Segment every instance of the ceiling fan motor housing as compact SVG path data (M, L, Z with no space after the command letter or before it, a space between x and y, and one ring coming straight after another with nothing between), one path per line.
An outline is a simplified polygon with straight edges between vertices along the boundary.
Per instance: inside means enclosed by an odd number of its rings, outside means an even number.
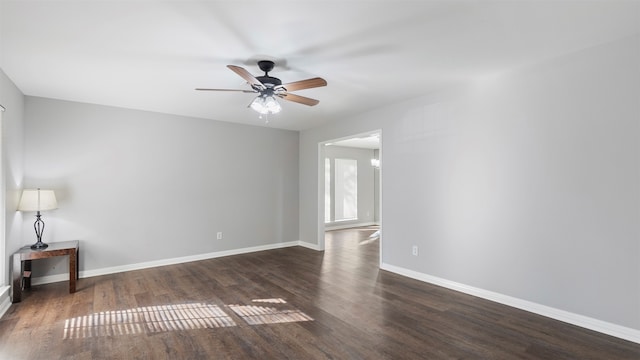
M266 76L260 76L255 78L258 80L266 86L269 87L269 85L273 85L270 87L273 87L278 86L282 84L281 80L277 78L265 75Z
M265 72L265 75L257 77L255 78L268 87L273 87L278 86L282 84L281 80L277 78L269 76L268 73L273 69L275 65L273 61L265 60L258 61L258 65L261 70Z
M262 60L257 62L260 69L266 73L270 72L274 68L275 64L273 61L266 60Z

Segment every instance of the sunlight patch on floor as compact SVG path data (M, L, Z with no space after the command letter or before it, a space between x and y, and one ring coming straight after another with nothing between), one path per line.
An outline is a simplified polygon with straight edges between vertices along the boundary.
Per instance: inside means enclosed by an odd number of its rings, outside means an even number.
M313 321L313 319L298 309L279 309L275 307L258 306L250 305L228 305L233 311L250 325L269 324L309 321ZM252 302L257 302L279 304L283 304L287 302L282 299L256 299Z
M219 306L199 303L183 304L143 307L131 309L101 312L65 320L63 339L85 338L101 336L111 336L193 329L227 327L236 325L232 318L227 315Z
M123 310L108 311L95 313L89 315L66 319L64 324L63 339L76 339L96 337L155 333L160 332L199 329L210 329L237 326L236 322L218 305L198 303L186 303L184 304L152 306ZM274 304L274 306L232 305L226 306L249 325L287 323L291 322L314 321L311 317L297 309L277 308L275 306L281 307L288 303L282 298L269 298L267 299L255 299L251 302L267 304Z
M287 302L283 299L279 298L273 298L271 299L253 299L252 302L267 303L279 304L283 304Z

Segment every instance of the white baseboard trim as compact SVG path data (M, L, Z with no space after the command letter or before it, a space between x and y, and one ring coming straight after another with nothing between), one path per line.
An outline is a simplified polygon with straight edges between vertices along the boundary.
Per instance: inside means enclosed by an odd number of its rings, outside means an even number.
M325 231L338 230L352 228L368 226L377 225L380 225L374 222L360 222L358 223L348 223L339 225L335 225L337 223L334 223L334 225L327 225L325 227Z
M80 278L84 278L136 270L183 263L221 257L255 252L295 246L299 245L299 241L294 241L290 242L270 244L230 250L173 258L111 267L82 271L78 274ZM32 278L31 285L38 285L64 281L68 281L69 275L65 273Z
M640 344L640 330L630 328L596 319L558 309L513 297L474 287L444 279L411 270L384 263L382 263L381 269L411 278L436 285L506 305L564 322Z
M11 287L9 286L3 286L1 287L0 288L0 317L2 317L6 312L9 308L11 304L10 297L10 291Z
M308 243L309 242L298 241L298 244L299 246L314 250L318 251L322 251L322 250L318 244Z

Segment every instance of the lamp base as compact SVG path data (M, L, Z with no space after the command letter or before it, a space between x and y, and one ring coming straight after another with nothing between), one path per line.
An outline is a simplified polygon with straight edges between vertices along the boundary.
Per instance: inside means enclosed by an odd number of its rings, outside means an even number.
M38 242L32 245L31 248L32 249L36 250L40 250L44 249L48 247L48 244L44 243L40 241L38 241Z
M43 243L41 239L45 224L44 223L41 219L41 215L39 209L36 216L36 220L34 224L34 229L36 233L37 241L36 243L31 246L31 249L37 250L41 250L47 248L48 244Z

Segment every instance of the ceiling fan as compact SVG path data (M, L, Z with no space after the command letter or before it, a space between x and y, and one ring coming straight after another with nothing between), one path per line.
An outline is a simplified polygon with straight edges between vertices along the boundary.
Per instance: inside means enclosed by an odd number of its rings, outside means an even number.
M259 68L265 72L264 76L255 77L245 69L241 67L233 65L226 66L245 80L251 85L251 90L220 89L196 88L199 91L228 91L250 93L257 93L258 95L249 106L250 107L261 114L273 114L279 112L281 108L280 104L276 101L276 97L309 106L313 106L318 104L319 100L289 93L294 91L312 88L326 86L327 82L323 79L319 77L283 84L280 79L268 75L275 65L273 61L265 60L258 61L258 62Z

